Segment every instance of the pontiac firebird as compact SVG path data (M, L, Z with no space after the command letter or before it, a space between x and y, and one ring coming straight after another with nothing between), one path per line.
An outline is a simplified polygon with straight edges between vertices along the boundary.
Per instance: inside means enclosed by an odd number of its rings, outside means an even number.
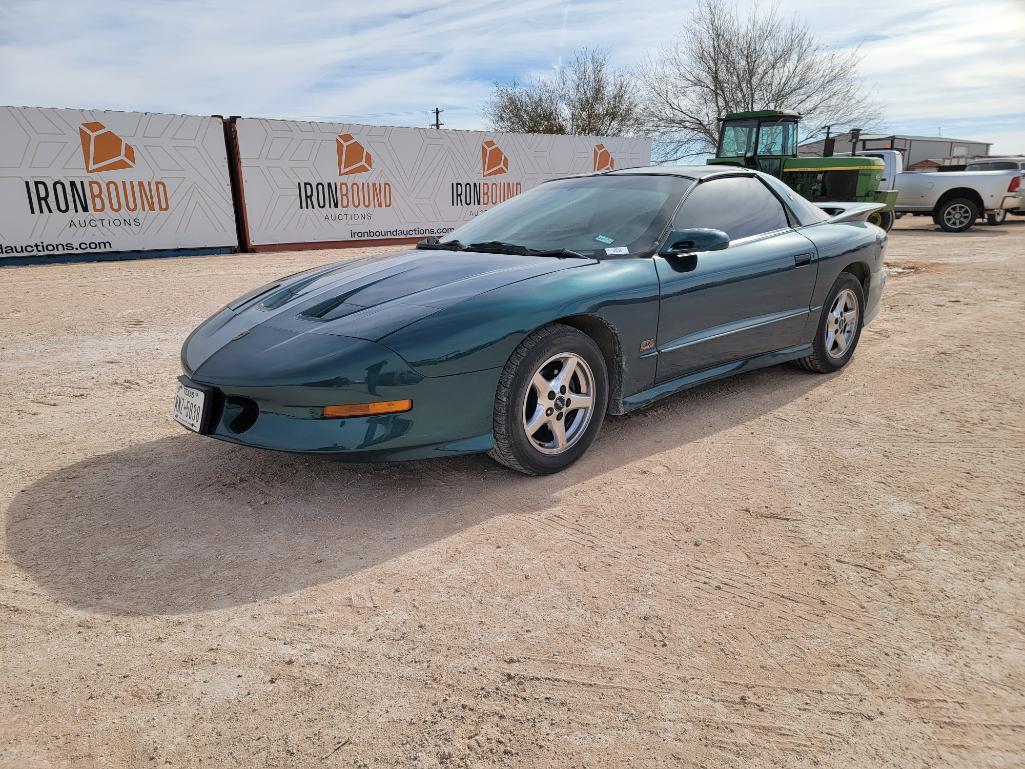
M818 374L838 371L850 361L863 327L879 310L886 234L865 220L877 204L811 204L774 177L752 171L709 166L631 169L546 182L479 215L440 240L431 237L407 253L345 260L284 278L237 298L197 328L186 340L173 415L189 429L226 441L280 451L330 453L352 461L401 460L485 452L509 467L528 474L555 473L577 460L595 440L607 414L624 414L694 385L756 368L790 361Z

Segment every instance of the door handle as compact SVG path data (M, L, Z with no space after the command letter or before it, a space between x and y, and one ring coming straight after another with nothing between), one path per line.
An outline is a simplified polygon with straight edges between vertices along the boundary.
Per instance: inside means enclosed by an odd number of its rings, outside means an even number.
M795 266L803 266L808 264L811 262L813 254L811 253L802 253L794 256L794 260Z

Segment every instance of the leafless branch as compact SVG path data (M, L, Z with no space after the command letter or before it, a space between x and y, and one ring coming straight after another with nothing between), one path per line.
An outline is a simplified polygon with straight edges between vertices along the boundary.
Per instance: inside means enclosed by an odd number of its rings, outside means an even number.
M609 63L607 54L598 49L581 49L572 60L555 74L523 85L515 83L509 86L496 84L490 100L484 110L484 116L494 130L514 132L601 135L624 135L637 132L639 125L639 108L634 85L627 76L614 70Z
M809 140L823 133L826 125L872 129L881 121L881 109L863 87L856 70L862 58L860 51L831 50L815 38L803 20L783 17L775 7L763 12L756 5L744 16L723 0L701 0L678 39L644 62L637 77L642 105L643 130L655 137L662 159L671 160L715 151L719 119L729 112L762 109L788 109L802 114L801 141Z

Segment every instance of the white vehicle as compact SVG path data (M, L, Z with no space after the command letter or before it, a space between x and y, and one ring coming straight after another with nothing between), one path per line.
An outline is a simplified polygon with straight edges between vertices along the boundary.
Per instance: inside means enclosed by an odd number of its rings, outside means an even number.
M902 154L895 150L874 150L859 154L882 159L885 165L879 184L879 190L898 190L898 196L895 206L897 214L932 215L934 222L946 232L963 232L971 228L980 215L993 223L1004 220L1007 211L1021 208L1025 203L1021 197L1023 180L1020 170L1014 169L947 172L904 172Z
M1020 216L1025 216L1025 157L986 157L968 162L965 171L1019 170L1023 178L1018 191L1019 195L1019 206L1015 209L1010 210L1010 213ZM1008 211L1005 210L994 214L987 214L987 223L993 225L1002 224L1006 219Z

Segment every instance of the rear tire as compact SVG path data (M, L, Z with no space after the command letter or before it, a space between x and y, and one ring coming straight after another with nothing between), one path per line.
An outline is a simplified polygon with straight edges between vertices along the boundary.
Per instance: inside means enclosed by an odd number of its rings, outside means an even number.
M974 202L965 198L953 198L946 201L935 210L933 217L935 223L945 231L957 233L966 231L972 227L979 215L979 210Z
M839 275L830 290L823 305L813 341L813 353L794 362L800 367L816 373L832 373L847 365L860 339L865 309L865 298L862 285L853 274L845 272Z
M579 330L559 324L549 324L529 334L511 355L500 377L496 395L493 421L494 447L489 456L513 470L530 475L544 475L561 471L579 459L593 443L603 423L609 397L608 374L602 353L595 341Z
M1004 224L1007 218L1008 213L1006 209L1000 209L997 213L986 213L986 223L991 226L998 226Z

